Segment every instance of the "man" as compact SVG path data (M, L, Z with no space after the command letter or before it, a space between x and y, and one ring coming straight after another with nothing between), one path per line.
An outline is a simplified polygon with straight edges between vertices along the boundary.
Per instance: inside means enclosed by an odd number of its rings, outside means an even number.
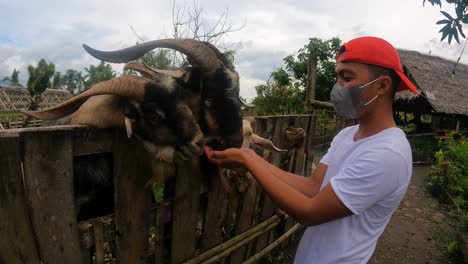
M357 119L358 125L345 128L335 136L330 147L311 177L301 177L281 170L265 161L251 150L239 149L230 149L223 151L213 151L207 147L206 154L212 163L225 167L246 167L278 206L299 222L307 226L296 253L295 264L314 263L366 263L372 255L378 239L407 190L412 171L412 157L410 147L403 131L396 126L392 113L392 104L394 95L397 90L409 90L416 92L415 88L405 75L396 49L383 39L372 37L360 37L345 43L338 52L336 69L337 81L331 92L331 99L338 114L345 117Z

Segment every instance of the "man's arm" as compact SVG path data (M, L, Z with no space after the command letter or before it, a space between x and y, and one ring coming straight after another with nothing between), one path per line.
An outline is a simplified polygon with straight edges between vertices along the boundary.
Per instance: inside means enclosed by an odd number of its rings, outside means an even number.
M206 153L209 160L216 165L228 168L239 167L244 167L254 176L275 203L282 209L296 220L305 225L316 225L351 215L352 213L341 201L337 196L329 183L312 198L307 196L282 180L278 177L273 175L271 171L265 167L264 162L260 162L252 157L244 150L234 148L221 151L216 151L206 148Z
M330 184L327 184L322 191L318 191L313 197L309 197L281 179L279 177L286 177L285 173L281 176L273 176L270 170L265 170L264 165L251 158L247 158L244 163L245 166L261 185L276 204L283 210L297 221L307 226L316 225L351 215L352 213L341 201L334 192ZM324 167L326 172L326 165L322 163L322 171Z
M295 189L307 196L312 197L316 195L319 191L325 175L326 171L328 167L326 164L320 163L313 173L310 177L305 177L291 173L285 171L269 163L252 151L247 152L250 156L250 157L270 171L272 174Z

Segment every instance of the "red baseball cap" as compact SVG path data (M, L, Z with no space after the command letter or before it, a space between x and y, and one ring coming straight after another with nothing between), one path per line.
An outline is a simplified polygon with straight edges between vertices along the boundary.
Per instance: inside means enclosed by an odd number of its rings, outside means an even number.
M353 39L342 45L337 56L337 62L356 62L380 66L394 70L401 80L397 91L410 90L415 93L417 93L417 89L407 77L404 73L399 54L395 48L388 42L383 39L375 37L366 36Z

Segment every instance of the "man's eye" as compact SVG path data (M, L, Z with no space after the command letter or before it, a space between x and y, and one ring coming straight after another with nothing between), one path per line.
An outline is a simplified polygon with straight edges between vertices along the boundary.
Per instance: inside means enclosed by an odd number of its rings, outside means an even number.
M352 77L343 77L343 80L346 82L350 82L352 79Z

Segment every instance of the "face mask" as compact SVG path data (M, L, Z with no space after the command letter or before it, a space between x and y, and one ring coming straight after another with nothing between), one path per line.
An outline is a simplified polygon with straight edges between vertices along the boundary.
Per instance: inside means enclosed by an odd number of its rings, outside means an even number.
M379 95L377 95L369 101L364 102L360 99L365 89L363 89L381 78L380 77L376 79L360 86L356 86L348 88L343 87L337 83L333 87L331 93L331 100L333 104L335 110L339 116L346 118L355 118L359 112L360 112L367 106L373 102Z

